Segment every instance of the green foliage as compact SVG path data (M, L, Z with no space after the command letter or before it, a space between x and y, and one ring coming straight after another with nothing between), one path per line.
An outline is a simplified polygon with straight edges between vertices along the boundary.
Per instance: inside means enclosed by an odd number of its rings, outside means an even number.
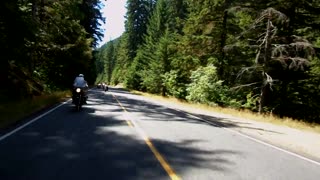
M80 73L84 73L89 83L93 83L95 79L95 71L94 62L92 54L92 48L100 36L98 22L103 19L99 10L99 0L64 0L58 1L30 0L15 0L13 1L5 0L0 2L0 43L3 45L0 52L1 60L1 80L8 89L6 90L1 90L1 93L9 94L13 94L17 97L26 97L40 94L44 91L51 91L70 87L75 76Z
M216 67L210 65L210 66L197 68L197 70L192 72L191 78L192 82L190 84L187 89L188 94L186 98L190 101L194 102L203 103L214 106L219 105L224 106L239 107L241 106L240 102L236 102L238 101L234 99L233 100L231 94L228 87L223 85L223 81L219 80L218 80Z
M73 6L79 7L80 13L79 11L77 15L81 18L79 18L80 22L79 22L82 27L84 28L87 33L86 38L91 38L95 39L91 42L90 46L92 47L96 47L98 43L98 41L102 41L103 34L100 28L100 27L105 21L105 19L100 11L102 8L101 0L72 0L70 1L74 4Z
M165 95L167 91L163 83L163 75L169 70L171 51L169 46L172 40L170 36L170 32L174 30L169 28L169 23L175 20L169 15L169 2L165 0L158 0L147 25L147 31L144 37L144 43L138 48L136 56L134 59L134 63L138 63L140 65L134 67L139 68L134 70L139 75L139 79L128 77L132 80L138 85L134 86L141 88L153 93L162 93L162 95ZM129 83L129 79L125 82Z
M167 30L164 35L160 38L159 42L155 46L155 51L153 55L149 57L149 62L145 69L142 72L142 76L143 80L142 84L146 87L147 90L154 93L159 93L161 92L164 96L166 93L166 88L165 90L163 75L171 69L169 69L170 59L170 51L169 47L170 39L169 35Z
M114 45L113 51L109 51L111 47L109 42L104 48L99 49L96 63L97 71L107 75L113 83L124 83L127 87L159 94L172 96L200 103L249 109L253 111L270 112L280 116L289 116L295 118L307 119L318 122L319 104L314 97L318 97L320 70L320 39L320 18L319 14L320 2L304 0L299 1L279 0L275 1L267 0L162 0L155 1L139 0L129 0L125 33L120 38L118 43Z
M112 71L112 76L111 81L113 84L117 84L120 82L124 82L126 75L130 65L131 61L129 61L128 52L129 51L127 47L128 47L128 35L129 34L125 33L116 41L118 41L115 46L115 62L114 68Z
M146 34L147 30L146 25L147 27L149 17L153 10L154 5L155 1L145 0L128 0L127 3L127 12L126 17L127 19L125 25L126 32L128 36L127 38L128 38L127 44L129 60L133 60L137 52L138 47L143 44L144 40L144 35Z
M141 76L139 72L141 70L141 66L140 62L136 60L136 61L133 62L129 68L125 76L125 78L124 83L127 88L139 90L143 90L141 84L140 85L141 80Z
M122 67L121 69L118 65L113 71L112 74L111 83L109 84L112 84L116 85L122 82L124 82L125 78L122 73Z
M253 94L251 91L248 95L247 93L246 100L246 101L242 106L243 108L248 109L254 111L258 110L257 109L256 103L257 105L259 98L257 95L253 95Z
M187 93L186 90L186 84L182 82L184 82L184 81L180 72L176 70L172 70L168 72L167 72L163 75L163 79L165 87L166 87L167 91L168 94L177 98L184 99L185 99Z

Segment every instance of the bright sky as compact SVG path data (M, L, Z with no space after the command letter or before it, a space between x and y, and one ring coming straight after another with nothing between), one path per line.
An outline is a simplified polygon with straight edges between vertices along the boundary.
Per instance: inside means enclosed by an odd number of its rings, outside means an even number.
M125 29L124 26L125 19L124 17L126 13L126 1L128 0L110 0L104 1L106 0L101 0L101 1L104 5L103 9L101 10L103 14L103 15L106 19L106 23L102 26L102 29L104 29L104 36L103 41L98 45L101 46L105 43L118 37L123 33Z

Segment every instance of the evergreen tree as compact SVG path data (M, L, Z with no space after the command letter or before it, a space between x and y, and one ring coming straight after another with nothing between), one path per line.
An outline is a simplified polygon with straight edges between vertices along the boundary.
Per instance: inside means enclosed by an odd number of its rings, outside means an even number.
M94 35L99 35L98 27L93 24L101 20L98 12L99 6L94 5L99 1L86 1L87 11L82 11L81 6L82 0L66 0L56 1L34 0L17 0L15 1L1 1L0 8L0 27L1 43L6 45L1 50L1 67L3 71L1 69L1 82L5 83L8 90L5 94L15 93L15 97L26 97L41 93L44 91L50 91L59 88L66 88L70 86L75 75L79 73L84 73L90 82L95 79L93 68L92 50L91 46L95 41ZM92 23L89 26L95 30L91 34L87 32L85 27L80 24L80 21L84 22L86 19ZM95 11L95 17L88 13Z
M269 0L175 0L142 1L136 0L129 0L126 29L115 49L115 64L111 78L113 82L125 82L127 87L167 95L172 95L179 98L202 102L215 105L229 106L237 108L241 107L262 112L272 112L278 115L317 121L320 105L313 97L320 97L319 89L320 65L319 60L320 38L319 23L320 17L318 11L320 7L320 2L305 0L298 1L280 0L273 1ZM203 100L202 94L207 94ZM198 88L200 84L204 89Z
M102 8L100 0L82 0L82 4L79 4L81 12L80 17L80 23L85 29L88 34L87 33L87 38L93 38L92 45L90 46L95 47L96 47L98 42L102 40L103 34L100 28L102 24L100 24L105 22L105 18L103 16L102 18L101 8Z
M143 45L143 37L146 33L146 25L148 24L148 20L150 16L150 13L152 13L154 4L155 2L151 0L128 0L127 3L127 10L125 27L126 29L126 33L128 33L128 46L129 54L128 54L130 61L131 59L132 61L136 54L136 52L138 48L142 43Z

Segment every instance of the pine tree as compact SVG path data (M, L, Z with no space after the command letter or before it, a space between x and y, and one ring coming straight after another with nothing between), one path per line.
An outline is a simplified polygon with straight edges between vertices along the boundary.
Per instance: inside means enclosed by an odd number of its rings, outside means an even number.
M130 61L131 59L132 61L136 54L136 52L138 48L144 41L143 42L143 37L146 33L146 25L148 24L148 20L150 16L150 13L153 11L154 1L150 0L128 0L127 3L127 10L125 27L126 29L126 33L128 33L128 46L129 54L128 54Z

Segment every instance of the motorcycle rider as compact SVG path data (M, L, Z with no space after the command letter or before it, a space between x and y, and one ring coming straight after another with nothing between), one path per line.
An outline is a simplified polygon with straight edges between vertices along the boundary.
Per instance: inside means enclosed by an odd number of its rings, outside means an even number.
M87 82L84 78L84 75L83 74L79 74L75 79L73 84L72 99L74 103L75 95L75 89L77 88L81 88L83 91L85 99L84 100L84 104L88 104L87 103L86 101L88 97L87 94L88 86Z
M108 84L107 83L103 83L103 89L104 91L108 91Z

